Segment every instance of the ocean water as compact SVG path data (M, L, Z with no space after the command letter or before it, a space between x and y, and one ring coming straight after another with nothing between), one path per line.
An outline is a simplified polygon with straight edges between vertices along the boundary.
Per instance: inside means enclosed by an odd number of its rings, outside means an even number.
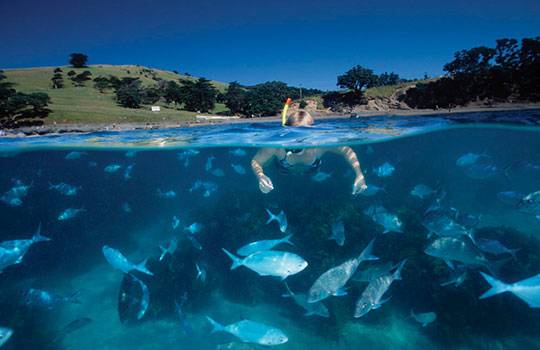
M283 128L271 123L244 124L159 131L105 132L92 134L0 139L0 242L31 238L38 228L50 241L34 243L19 263L6 266L0 276L0 327L9 327L15 332L1 349L261 349L225 332L213 333L207 316L225 325L247 319L280 329L289 339L277 349L392 349L427 348L456 349L540 349L540 312L509 292L479 300L490 287L479 272L490 274L505 282L516 282L540 274L540 215L518 204L526 195L540 190L540 132L538 111L415 118L389 117L328 121L311 128ZM294 293L307 293L319 276L331 268L358 256L372 239L378 262L361 261L356 275L345 284L347 296L331 296L323 300L330 317L310 316L290 298L283 297L287 287L279 277L262 276L244 266L231 270L232 261L221 248L234 252L249 242L281 238L291 233L293 245L281 244L275 250L295 253L307 261L308 267L284 280ZM490 264L455 267L467 272L461 285L440 285L454 273L442 259L424 253L427 247L439 237L425 228L433 213L450 219L476 239L492 239L515 251L515 259L509 254L478 253ZM273 160L264 169L273 182L274 190L263 195L250 168L251 159L261 148L321 149L321 167L301 173L283 171ZM380 262L394 265L406 259L400 280L395 280L384 295L382 305L359 318L354 317L355 305L369 283L356 280L360 273ZM354 173L343 157L330 151L340 146L350 146L358 156L369 189L382 188L374 195L351 195ZM106 245L118 250L133 264L148 259L146 266L154 276L131 270L130 276L108 264L101 249ZM379 206L401 222L401 232L388 232L371 217L369 209ZM267 223L267 210L285 213L289 225L283 234L276 222ZM346 237L342 246L329 239L334 223L342 221ZM436 320L424 327L409 315L416 313L435 312ZM166 247L172 238L178 239L178 249L161 260L160 246ZM387 162L395 168L391 176L378 177L376 169ZM422 199L410 193L420 183L431 188ZM31 297L31 290L46 290L53 299ZM148 307L144 305L139 280L149 291ZM73 185L73 196L59 189L62 183ZM75 209L73 218L59 219L67 208ZM192 234L184 228L198 222L200 231ZM456 238L474 245L467 236ZM182 318L175 306L181 304ZM512 190L516 195L501 195Z

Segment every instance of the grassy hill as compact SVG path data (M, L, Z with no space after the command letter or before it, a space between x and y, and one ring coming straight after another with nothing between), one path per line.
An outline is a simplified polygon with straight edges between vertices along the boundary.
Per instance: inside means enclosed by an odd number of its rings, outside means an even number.
M67 74L71 69L78 74L86 70L92 72L92 79L100 76L107 77L111 75L121 78L126 77L139 77L144 86L154 85L159 78L166 80L193 79L198 78L177 74L171 71L159 70L136 65L91 65L85 68L73 68L69 66L61 66L64 83L64 88L58 89L52 89L51 80L55 67L46 67L4 70L7 80L14 83L17 91L28 93L33 92L46 92L52 100L48 107L53 111L44 123L119 123L124 122L191 121L195 119L195 113L175 108L160 101L155 105L161 105L161 112L156 113L150 112L150 106L143 106L139 109L132 109L121 107L116 103L114 91L108 90L103 93L94 88L93 81L86 81L84 86L78 87L73 84ZM221 93L225 90L227 85L213 80L213 84ZM215 113L227 109L221 104L216 104Z

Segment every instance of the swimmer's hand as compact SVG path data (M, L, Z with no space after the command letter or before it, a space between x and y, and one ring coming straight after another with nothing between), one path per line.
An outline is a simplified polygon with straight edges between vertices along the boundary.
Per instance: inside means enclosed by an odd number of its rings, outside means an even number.
M367 188L363 175L360 175L355 178L353 185L353 189L352 194L355 195L360 193L366 190Z
M261 191L262 192L266 194L273 190L274 188L273 184L270 178L267 176L263 174L259 176L259 187Z

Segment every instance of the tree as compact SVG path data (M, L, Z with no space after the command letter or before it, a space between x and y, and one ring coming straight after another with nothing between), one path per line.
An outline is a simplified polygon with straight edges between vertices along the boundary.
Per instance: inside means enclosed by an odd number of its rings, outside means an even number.
M55 68L53 73L62 73L63 71L60 67L56 67L58 68Z
M122 106L128 108L139 108L142 100L141 96L140 85L140 80L137 78L122 78L120 87L117 89L116 94L117 102Z
M151 88L142 89L141 92L141 102L144 104L155 104L161 98L161 94L159 90L157 88L149 87Z
M401 82L401 80L398 74L392 72L390 73L385 72L378 76L378 78L376 84L376 86L380 86L395 85Z
M286 83L276 81L266 82L267 83L258 84L249 89L245 99L244 112L248 117L253 115L260 116L276 115L282 108L285 101L288 97L289 88Z
M92 74L90 71L86 70L81 73L71 77L71 79L76 86L84 86L84 82L92 79L90 78Z
M51 79L53 89L63 88L64 86L64 81L61 73L55 73Z
M88 56L84 54L80 53L71 53L69 63L75 68L81 68L86 67L87 62L88 60Z
M200 78L195 82L188 80L183 80L181 90L185 97L185 109L189 111L194 111L207 112L214 108L215 104L217 91L210 81L204 78Z
M184 97L183 90L179 84L174 81L170 81L166 82L162 90L163 92L163 96L167 104L168 103L169 104L173 102L175 105L180 104L184 102Z
M241 86L238 82L231 82L228 87L227 91L224 95L224 102L226 106L231 112L233 114L237 114L242 113L244 108L246 97L247 92Z
M495 49L482 46L483 47L478 47L467 50L462 50L455 53L454 60L444 66L443 69L451 76L456 76L460 74L472 75L476 75L484 73L491 67L491 61L494 57L496 53Z
M371 69L365 68L359 65L357 65L349 70L344 74L337 77L337 85L341 88L352 90L356 92L361 92L367 88L371 87L375 85L377 81L377 77Z
M105 77L100 76L96 78L94 78L94 88L95 88L101 93L102 93L107 89L111 87L109 79Z

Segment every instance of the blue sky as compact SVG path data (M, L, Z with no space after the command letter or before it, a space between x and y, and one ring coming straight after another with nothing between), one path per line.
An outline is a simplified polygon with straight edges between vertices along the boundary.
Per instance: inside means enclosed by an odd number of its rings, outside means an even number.
M61 65L66 63L69 53L79 51L89 55L91 64L139 64L157 68L172 69L226 82L236 80L246 85L271 80L281 80L293 85L334 90L337 76L358 63L378 72L393 71L407 78L421 77L425 73L433 76L442 74L442 66L451 59L456 50L482 45L494 45L495 39L505 37L531 37L540 35L540 0L486 1L482 0L430 1L313 0L309 1L251 0L152 1L148 0L71 1L5 0L0 2L0 11L3 15L0 24L0 67L6 68Z

